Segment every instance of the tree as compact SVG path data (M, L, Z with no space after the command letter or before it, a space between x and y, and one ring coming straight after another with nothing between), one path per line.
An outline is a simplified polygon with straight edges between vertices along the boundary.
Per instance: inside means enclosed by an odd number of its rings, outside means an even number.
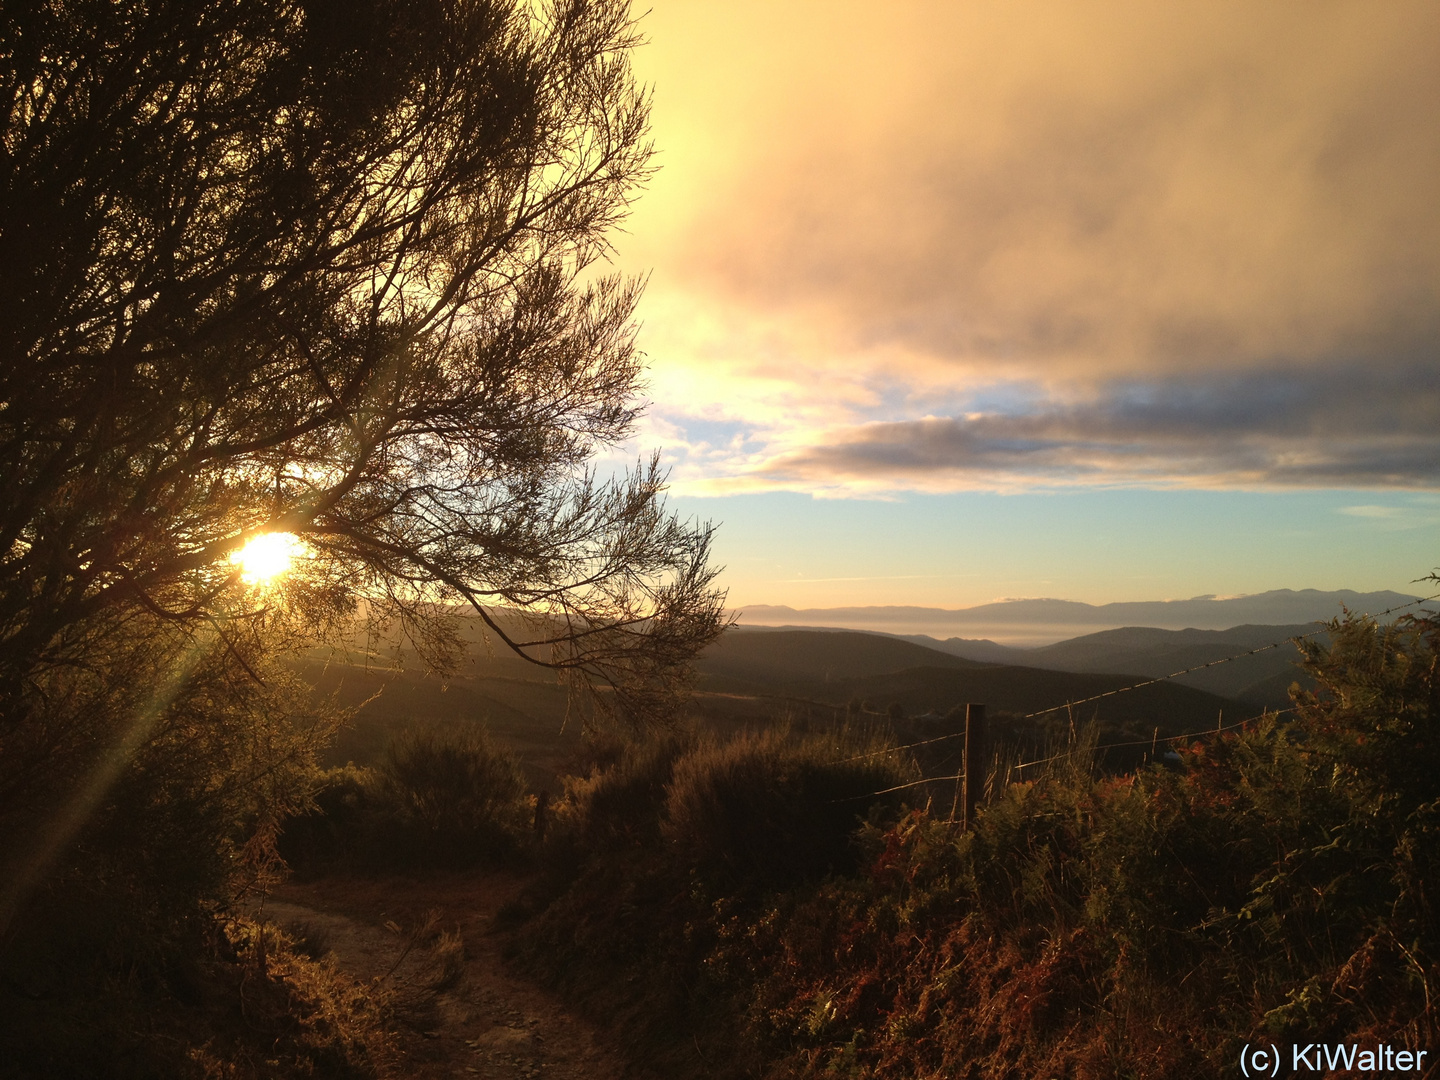
M231 556L256 535L288 532L304 539L308 556L285 596L291 610L322 621L363 598L380 617L400 616L440 662L448 642L434 616L465 603L511 646L522 646L492 605L548 616L527 655L634 691L691 654L718 626L719 601L706 560L710 532L666 515L655 461L618 481L601 484L585 462L631 433L640 368L630 322L638 288L613 276L587 275L647 170L646 104L625 59L636 38L621 0L557 0L540 10L511 0L161 0L136 6L71 0L5 5L3 85L9 112L0 178L0 294L6 297L0 348L0 628L6 715L21 709L35 672L75 662L88 623L136 608L169 622L211 626L241 583Z
M588 462L632 433L641 368L631 331L638 286L596 268L648 167L647 103L626 62L636 40L624 0L150 0L23 0L0 7L0 85L8 108L0 170L0 578L0 817L75 818L74 790L94 790L183 712L231 726L255 721L245 687L267 687L266 654L361 612L375 621L398 619L432 664L453 658L453 613L467 607L521 654L613 690L605 699L637 719L675 687L675 672L719 628L721 603L707 560L710 532L666 512L656 460L607 482ZM248 585L234 557L251 539L289 533L303 541L301 568L268 591ZM208 765L226 776L200 791L273 774L241 769L235 742L219 741ZM294 804L293 786L251 804L251 815Z

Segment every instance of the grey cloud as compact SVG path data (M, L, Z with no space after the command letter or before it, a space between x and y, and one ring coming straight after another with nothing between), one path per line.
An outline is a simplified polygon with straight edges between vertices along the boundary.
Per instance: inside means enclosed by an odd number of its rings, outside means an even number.
M1287 372L1107 385L1089 400L1077 403L1047 402L1025 412L864 424L839 431L827 442L774 458L759 471L768 480L834 485L858 481L894 488L974 485L997 480L1046 483L1136 482L1150 484L1216 483L1267 486L1440 488L1440 367L1418 362L1366 377L1344 366L1322 372Z

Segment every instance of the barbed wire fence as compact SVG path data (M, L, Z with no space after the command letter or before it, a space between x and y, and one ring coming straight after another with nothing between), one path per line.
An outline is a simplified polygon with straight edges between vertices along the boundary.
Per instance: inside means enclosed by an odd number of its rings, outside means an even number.
M1330 632L1332 626L1328 624L1306 634L1293 636L1226 657L1082 698L1021 715L1019 719L1032 720L1063 711L1073 712L1075 708L1269 651L1286 645L1308 640ZM1293 708L1265 709L1260 714L1227 724L1222 721L1206 730L1165 736L1163 741L1168 744L1205 738L1240 728L1269 716L1279 716L1293 712ZM894 747L838 759L831 764L842 764L891 754L949 741L967 739L966 729ZM964 771L952 775L929 777L847 798L839 801L855 801L922 786L965 781ZM1440 592L1388 608L1380 612L1361 614L1360 618L1377 620L1398 612L1440 599ZM1057 761L1075 753L1073 746L1049 756L1006 766L1007 774ZM1136 740L1094 745L1093 752L1147 745L1155 747L1161 740L1157 732L1150 740Z

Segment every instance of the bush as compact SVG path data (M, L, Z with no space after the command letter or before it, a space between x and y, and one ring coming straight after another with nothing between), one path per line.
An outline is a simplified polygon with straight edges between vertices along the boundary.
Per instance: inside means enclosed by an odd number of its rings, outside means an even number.
M494 747L481 727L412 728L399 733L388 745L376 769L351 766L329 770L315 799L315 811L288 821L279 846L280 853L298 873L309 874L337 871L370 872L423 868L451 868L514 858L522 851L533 811L519 764L513 756Z
M1184 748L1179 771L1153 768L1128 777L1095 777L1088 768L1057 768L1037 782L1013 785L963 835L920 814L871 839L879 855L862 876L827 882L769 918L733 928L705 964L735 972L752 1038L788 1060L774 1075L811 1075L831 1068L862 1077L974 1074L1103 1077L1117 1072L1155 1080L1230 1075L1246 1042L1385 1042L1419 1049L1434 1044L1440 928L1431 900L1440 887L1433 837L1440 833L1435 624L1416 622L1387 629L1359 619L1333 626L1331 646L1310 649L1307 664L1321 690L1299 695L1293 721L1269 717L1246 729Z
M781 887L831 872L851 872L856 864L852 837L867 807L898 805L904 793L874 794L918 778L912 763L908 768L873 742L844 732L834 737L813 736L797 739L780 730L744 735L724 744L703 744L677 761L666 792L664 833L686 864L729 882Z
M851 868L858 862L853 839L869 811L879 820L903 793L857 798L908 781L915 773L877 740L852 732L800 735L783 732L743 735L727 744L676 734L631 748L609 767L568 783L547 857L555 871L505 914L513 922L532 916L515 949L539 975L618 1029L630 1055L661 1076L693 1076L703 1060L707 1077L738 1075L760 1060L735 1041L737 988L728 972L708 963L726 926L759 917L797 881ZM738 996L754 989L742 976Z
M481 727L459 729L410 729L391 742L378 769L379 793L398 819L417 834L430 837L439 845L460 848L472 843L494 843L525 825L525 778L514 756L495 749Z
M304 942L272 927L264 930L247 918L196 921L196 941L157 978L153 972L107 968L91 979L51 978L41 982L0 979L0 1074L8 1080L154 1080L161 1077L182 1080L299 1080L324 1076L333 1080L369 1080L396 1075L400 1056L394 1040L395 1014L390 994L382 987L347 976L328 963L316 963L309 955L324 949L312 932Z
M341 718L265 652L271 640L258 629L226 639L194 639L172 626L137 619L108 629L106 664L49 672L37 681L34 708L0 735L0 1058L8 1075L68 1075L59 1063L27 1072L16 1061L75 1061L74 1074L97 1075L85 1062L104 1062L106 1075L164 1075L142 1062L170 1053L151 1029L176 1034L170 1018L178 1003L194 1005L201 987L226 986L227 949L218 943L216 920L247 890L272 878L276 821L307 806L316 781L315 756Z
M652 845L660 839L662 814L676 763L697 745L691 733L671 732L625 748L607 767L593 769L587 778L566 778L567 811L561 813L574 819L573 831L588 850Z
M303 877L334 871L361 869L381 814L376 796L377 781L372 770L351 764L323 771L310 809L285 821L277 846L280 855L292 871Z

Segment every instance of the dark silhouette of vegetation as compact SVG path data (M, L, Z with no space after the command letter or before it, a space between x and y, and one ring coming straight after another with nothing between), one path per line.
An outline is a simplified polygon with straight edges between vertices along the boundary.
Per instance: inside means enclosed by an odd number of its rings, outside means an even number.
M435 838L443 846L480 838L489 833L517 832L529 825L524 780L513 757L497 752L479 730L445 733L411 729L392 743L379 770L383 795L396 809L398 817L415 831Z
M636 285L592 270L647 171L646 105L626 62L635 38L622 0L561 0L532 7L504 0L162 0L144 5L32 0L0 9L0 81L7 105L0 165L0 571L0 991L88 1021L2 1030L7 1070L47 1073L49 1038L160 1046L172 996L198 957L224 960L212 919L277 870L274 836L316 789L315 754L344 716L297 684L275 657L359 618L400 636L433 668L456 660L456 612L472 611L501 644L603 690L596 702L639 725L665 720L684 682L684 661L718 629L720 604L706 560L710 532L667 513L655 462L606 481L587 462L632 432L640 367L630 332ZM261 584L234 559L252 539L273 533L295 536L293 571ZM417 746L393 768L442 772L451 764ZM139 990L122 994L144 1023L98 1007L119 980ZM421 789L410 773L391 791L398 804ZM205 1041L199 1023L171 1040L179 1048ZM417 822L438 811L418 798L405 811Z
M1354 1042L1427 1050L1435 1045L1440 872L1433 842L1440 796L1440 742L1436 738L1440 625L1420 618L1385 627L1351 617L1330 627L1331 644L1306 643L1304 664L1319 689L1297 694L1292 718L1273 716L1180 747L1181 764L1120 775L1096 770L1093 729L1040 775L1000 791L968 833L922 809L856 832L857 869L767 888L729 887L716 894L688 849L669 842L679 764L653 836L627 853L621 871L609 851L573 875L549 904L536 900L519 952L529 964L598 1013L625 1018L635 1052L679 1075L854 1076L1132 1076L1150 1080L1232 1076L1243 1045Z
M532 918L519 947L532 966L611 1023L620 1020L632 1057L662 1075L691 1075L697 1070L696 1044L713 1042L707 1060L734 1069L753 1061L736 1034L734 1004L714 981L707 959L738 920L757 915L788 890L809 888L829 874L852 872L858 866L854 832L863 821L894 822L901 804L898 796L869 794L911 779L916 771L901 757L883 752L885 738L844 727L827 731L744 734L729 742L673 736L633 747L584 778L572 778L534 891L502 914L512 923Z
M834 736L794 738L781 729L744 735L725 743L700 746L676 762L666 792L663 833L678 858L727 891L745 891L759 885L772 888L855 868L856 852L851 838L858 818L874 806L899 803L897 798L869 794L916 779L919 774L906 759L876 752L882 743L843 730Z
M496 749L480 728L451 726L410 728L397 733L374 768L349 766L325 772L311 811L287 819L277 848L291 869L305 875L340 872L364 873L424 870L513 862L528 849L534 818L534 798L527 795L524 780L514 756Z
M630 335L635 286L604 275L580 282L646 171L646 103L631 81L624 53L634 42L623 3L571 0L534 14L505 3L457 4L441 0L226 4L180 0L145 9L94 3L9 5L4 12L9 112L0 199L0 286L8 311L0 352L0 474L10 495L0 513L0 686L8 712L26 711L36 678L93 656L97 626L136 615L238 635L242 613L225 607L241 573L229 558L257 534L285 532L305 539L304 572L290 576L268 608L310 628L364 600L373 619L400 618L430 661L444 661L453 637L435 614L451 603L475 608L502 640L518 636L487 613L492 604L545 614L532 658L585 672L636 694L713 633L718 604L704 559L709 532L679 524L657 505L661 477L653 465L614 483L598 483L585 462L632 431L639 364Z

